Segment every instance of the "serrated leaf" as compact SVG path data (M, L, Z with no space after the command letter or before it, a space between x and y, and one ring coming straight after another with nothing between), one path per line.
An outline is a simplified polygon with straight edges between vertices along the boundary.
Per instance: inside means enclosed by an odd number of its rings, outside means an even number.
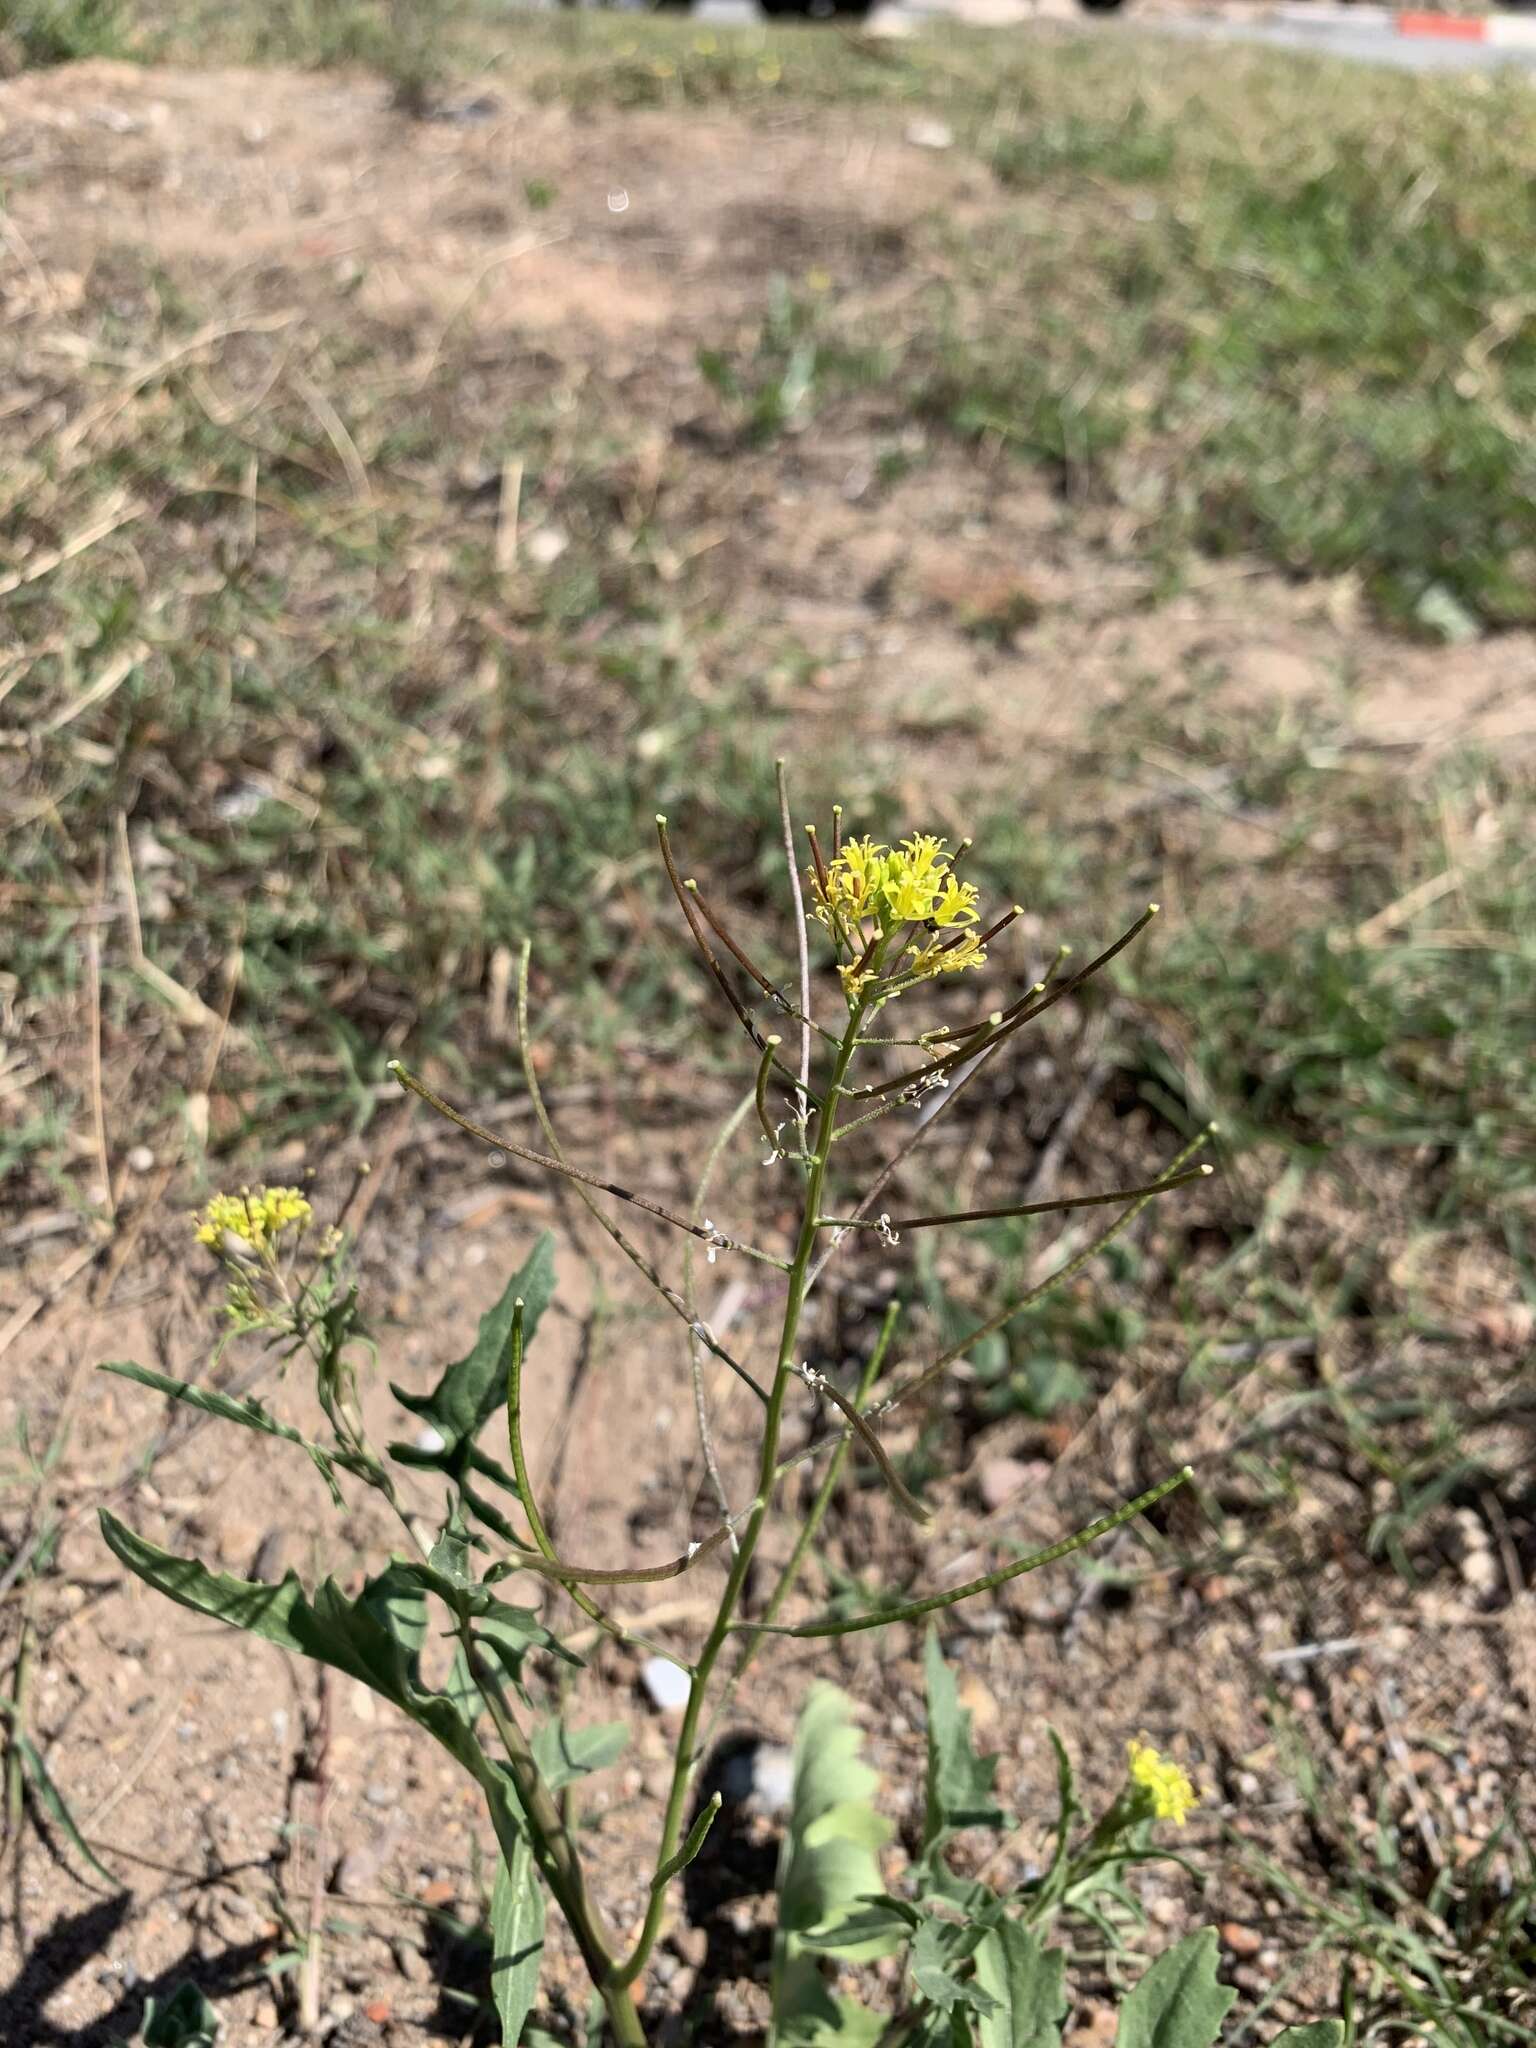
M517 2048L530 2010L536 1997L545 1935L545 1902L528 1843L520 1837L509 1860L499 1855L491 1902L490 1921L493 1950L491 1969L492 1994L500 2022L503 2048Z
M870 1900L857 1907L827 1935L813 1929L797 1936L798 1945L807 1952L840 1953L845 1942L861 1943L868 1940L889 1941L893 1948L906 1940L921 1918L909 1907L895 1901Z
M927 1701L927 1798L923 1843L924 1852L937 1848L952 1833L968 1827L1003 1828L1008 1820L992 1796L998 1757L977 1755L972 1742L972 1714L960 1705L955 1679L943 1657L936 1632L931 1626L924 1646Z
M1324 2019L1311 2022L1288 2025L1274 2038L1270 2048L1342 2048L1345 2031L1342 2019Z
M336 1479L333 1458L324 1448L305 1437L299 1430L274 1418L255 1398L240 1398L163 1374L131 1362L105 1362L97 1369L135 1382L213 1416L300 1447L312 1461L326 1485L334 1504L339 1508L346 1506Z
M914 1987L935 2009L948 2015L958 2007L968 2007L983 2015L993 2012L997 2002L983 1986L956 1971L958 1941L968 1930L933 1918L923 1922L912 1945L908 1966Z
M108 1548L137 1576L177 1603L260 1636L298 1654L306 1654L305 1645L292 1627L295 1608L306 1602L298 1577L290 1570L279 1585L244 1580L227 1573L211 1571L196 1560L180 1558L138 1534L103 1507L98 1514Z
M981 2048L1061 2048L1061 2028L1069 2006L1064 1987L1065 1952L1056 1948L1045 1948L1033 1932L1016 1921L1004 1920L987 1935L977 1950L977 1981L997 2000L997 2010L981 2019L978 2030Z
M456 1499L450 1499L447 1518L429 1553L427 1562L430 1568L456 1587L469 1588L474 1582L471 1575L468 1536Z
M476 1644L526 1700L527 1696L523 1686L523 1666L531 1647L542 1647L529 1625L539 1626L531 1615L524 1620L525 1610L502 1611L499 1606L473 1620L473 1631ZM582 1660L550 1636L548 1647L565 1661L579 1666Z
M457 1481L468 1473L475 1436L506 1400L506 1357L516 1301L523 1300L523 1340L527 1348L554 1291L553 1236L546 1230L494 1306L481 1318L474 1346L464 1358L446 1368L432 1394L420 1395L392 1384L392 1391L402 1405L429 1425L443 1441L433 1449L398 1443L390 1446L390 1454L398 1463L440 1470Z
M386 1697L407 1708L419 1691L417 1661L426 1630L425 1598L400 1564L393 1564L367 1582L357 1600L348 1600L331 1578L317 1587L306 1616L295 1615L295 1624L306 1640L307 1653L346 1671Z
M500 1657L519 1659L531 1649L540 1648L579 1668L583 1660L565 1646L546 1628L534 1610L498 1600L483 1582L457 1581L429 1564L416 1560L399 1560L393 1568L402 1583L435 1593L454 1611L473 1620L477 1637L484 1636Z
M1223 2021L1237 1995L1235 1990L1217 1981L1218 1938L1214 1928L1205 1928L1190 1936L1158 1958L1123 2001L1115 2048L1208 2048L1217 2039Z
M616 1723L572 1727L557 1718L542 1723L532 1736L531 1747L546 1785L554 1793L575 1780L611 1765L627 1745L629 1732L626 1724Z
M485 1764L469 1728L451 1699L419 1689L415 1661L426 1627L425 1605L416 1567L396 1562L369 1581L356 1601L349 1601L332 1580L324 1582L311 1600L292 1571L276 1586L212 1572L195 1560L179 1557L128 1528L105 1508L98 1515L107 1547L135 1574L180 1605L261 1636L287 1650L333 1666L369 1686L411 1716L483 1781Z

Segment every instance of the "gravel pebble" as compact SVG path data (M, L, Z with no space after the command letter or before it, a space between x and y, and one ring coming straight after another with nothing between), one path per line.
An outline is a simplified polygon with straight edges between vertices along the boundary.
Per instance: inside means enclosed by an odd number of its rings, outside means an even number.
M690 1687L688 1675L680 1666L665 1657L653 1656L642 1665L640 1675L642 1685L652 1704L662 1713L681 1713L687 1705Z

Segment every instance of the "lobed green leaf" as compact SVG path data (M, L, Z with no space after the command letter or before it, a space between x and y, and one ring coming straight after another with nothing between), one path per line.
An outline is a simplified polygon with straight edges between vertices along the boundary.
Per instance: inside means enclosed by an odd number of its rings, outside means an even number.
M276 1418L255 1399L235 1397L214 1388L203 1387L127 1361L105 1362L97 1369L135 1382L208 1414L271 1437L296 1444L305 1451L324 1480L334 1504L339 1508L345 1505L335 1475L335 1461L325 1449L304 1436L300 1431Z
M442 1443L433 1448L398 1443L390 1445L390 1455L401 1464L439 1470L458 1481L471 1469L474 1440L487 1421L506 1401L506 1357L516 1301L522 1299L524 1343L529 1344L554 1291L553 1235L546 1230L494 1306L481 1319L473 1348L464 1358L446 1368L433 1392L425 1396L391 1384L396 1399L437 1433Z
M988 1990L955 1966L965 1958L967 1928L931 1917L921 1925L913 1942L908 1966L914 1987L935 2010L949 2015L960 2007L984 2016L997 2010L997 2001Z
M1064 1985L1065 1952L1058 1948L1045 1948L1033 1931L1013 1920L1004 1920L987 1934L977 1950L976 1980L995 2000L995 2010L982 2016L978 2029L980 2048L1061 2048L1061 2029L1069 2007Z
M810 2044L835 2041L857 2044L878 2038L881 2022L850 2000L835 1998L821 1978L818 1954L863 1961L894 1952L910 1937L910 1919L886 1895L878 1853L892 1830L871 1804L879 1777L860 1757L861 1737L845 1695L829 1684L815 1686L797 1723L791 1808L780 1853L778 1876L779 1918L774 1957L772 2042L810 2048Z
M1007 1826L1007 1817L993 1796L998 1756L978 1756L972 1743L972 1714L960 1705L956 1681L941 1652L936 1629L930 1624L925 1646L927 1710L927 1754L926 1809L922 1846L925 1854L936 1852L951 1835L965 1828L980 1827L998 1830Z
M575 1780L611 1765L627 1746L629 1731L624 1723L595 1724L574 1728L557 1718L546 1721L533 1733L531 1749L549 1791L557 1792Z
M349 1601L332 1579L322 1583L311 1600L292 1571L277 1585L244 1580L171 1553L134 1531L103 1507L99 1513L104 1540L119 1560L154 1589L191 1610L254 1633L291 1652L332 1666L359 1680L413 1718L500 1798L505 1792L500 1780L487 1781L491 1771L466 1720L452 1699L420 1688L416 1659L427 1628L421 1568L395 1561L369 1581L355 1601Z
M1204 1928L1161 1955L1126 1997L1121 2010L1116 2048L1209 2048L1218 2038L1223 2021L1237 1995L1235 1990L1217 1981L1218 1937L1214 1929Z

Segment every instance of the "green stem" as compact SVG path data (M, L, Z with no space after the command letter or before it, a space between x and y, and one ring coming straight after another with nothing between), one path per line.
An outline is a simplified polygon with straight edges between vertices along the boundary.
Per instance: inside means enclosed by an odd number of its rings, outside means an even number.
M833 1620L769 1629L765 1623L736 1623L734 1627L800 1638L836 1636L915 1619L958 1603L1070 1555L1138 1516L1194 1477L1188 1465L1133 1500L1058 1543L947 1592L930 1595L899 1606L884 1608L847 1620Z
M767 1515L777 1478L778 1448L788 1387L795 1376L795 1347L817 1240L817 1224L843 1083L855 1051L863 1005L853 1003L818 1115L815 1147L807 1171L801 1223L788 1275L788 1289L778 1355L765 1418L757 1494L722 1594L718 1611L691 1678L656 1862L658 1872L676 1855L680 1843L687 1797L697 1756L699 1732L710 1677L734 1626L734 1616ZM640 1975L660 1931L665 1907L665 1889L659 1886L652 1890L645 1920L630 1957L618 1970L618 1981L628 1986Z
M2 1846L20 1856L20 1834L25 1792L21 1746L25 1728L28 1686L32 1655L31 1580L25 1590L17 1652L12 1675L11 1713L5 1718L8 1732L5 1756L5 1832Z
M524 1302L520 1299L515 1302L509 1343L507 1422L514 1476L536 1548L550 1565L561 1564L543 1520L529 1474L523 1440L521 1392L524 1351ZM633 1632L611 1617L576 1581L564 1580L565 1590L576 1606L616 1641L635 1643L656 1654L666 1654L651 1639Z
M571 1834L542 1777L523 1732L504 1708L496 1678L479 1652L468 1617L461 1617L456 1629L469 1668L504 1747L536 1862L575 1938L592 1981L602 1996L618 2048L648 2048L629 1985L615 1982L612 1942L588 1893ZM510 1863L517 1841L506 1810L506 1788L476 1742L474 1771L482 1786L502 1854ZM534 1499L522 1454L520 1431L509 1420L513 1454L526 1508ZM391 1485L380 1488L419 1554L425 1547ZM517 1387L512 1404L514 1416L518 1413L522 1342L522 1302L517 1303L514 1316ZM530 1526L543 1547L549 1540L535 1504L529 1514ZM456 1748L449 1751L461 1763L467 1761Z
M818 1491L775 1588L763 1612L757 1631L748 1635L716 1714L722 1713L761 1646L767 1630L771 1628L795 1584L838 1485L854 1433L850 1425L838 1441ZM854 1409L861 1409L880 1373L900 1312L900 1302L892 1302L888 1308L874 1347L864 1367L853 1400Z
M697 1333L699 1323L693 1239L684 1243L682 1269L682 1294L690 1318L688 1356L692 1394L701 1451L707 1478L724 1523L730 1524L731 1509L714 1448L704 1376L702 1348ZM755 1098L751 1092L743 1097L723 1123L708 1153L695 1190L691 1216L695 1224L704 1222L708 1191L721 1158ZM766 1066L759 1069L755 1095L759 1115L764 1116L763 1088ZM769 1038L770 1046L780 1041Z
M571 1929L591 1980L601 1995L618 2048L646 2048L645 2036L630 1988L633 1979L617 1973L610 1937L587 1893L578 1855L521 1729L507 1712L500 1698L495 1677L479 1654L468 1619L459 1622L458 1633L470 1668L504 1748L536 1863ZM503 1856L510 1859L516 1838L509 1839L504 1790L488 1761L481 1775Z

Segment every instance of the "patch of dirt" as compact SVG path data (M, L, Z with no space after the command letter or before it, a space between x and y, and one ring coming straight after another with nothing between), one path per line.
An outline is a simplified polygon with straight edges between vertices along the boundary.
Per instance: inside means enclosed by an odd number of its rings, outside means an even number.
M932 272L925 222L982 213L997 197L986 172L962 153L917 149L877 122L744 124L703 114L605 111L594 117L492 96L486 120L417 122L393 111L377 80L250 71L181 72L95 61L0 83L0 152L17 259L4 286L8 311L67 313L123 250L235 296L333 321L366 319L410 335L424 378L450 341L517 358L524 400L605 381L674 438L701 414L696 351L756 333L768 278L835 274L874 325L895 318ZM668 495L679 516L692 500L710 539L703 570L732 616L787 625L832 664L839 722L911 697L920 730L937 700L985 711L986 754L1002 767L1023 748L1070 737L1137 674L1170 674L1191 661L1220 676L1233 710L1336 693L1347 677L1350 721L1366 744L1387 750L1480 739L1530 750L1536 637L1525 633L1448 651L1377 633L1350 582L1302 586L1244 564L1206 567L1173 602L1156 602L1153 574L1132 555L1106 554L1102 528L1006 454L963 455L907 426L909 473L882 485L869 465L879 421L857 434L792 433L780 448L689 468ZM1017 596L999 632L977 633L1005 585ZM553 196L538 210L524 196L535 180ZM815 692L784 707L816 719Z
M338 272L364 312L392 322L430 324L451 316L459 330L482 334L559 332L568 352L589 356L611 341L679 324L702 290L710 313L757 306L766 268L801 272L831 258L894 276L904 263L904 221L952 198L968 174L891 143L854 152L838 135L798 129L746 137L736 125L634 112L581 121L561 106L496 105L486 121L419 123L389 109L387 89L374 80L237 71L190 73L97 61L23 76L0 87L0 163L15 183L14 221L51 277L82 276L102 252L125 242L161 261L228 277L280 265L302 297L331 291ZM533 211L523 189L533 179L555 188L555 204ZM54 201L66 183L77 203L61 215Z
M54 1480L64 1539L35 1597L30 1717L69 1801L124 1890L109 1893L52 1830L21 1859L0 1970L10 2022L37 2048L103 2048L131 2026L144 1996L192 1975L216 1997L233 2048L282 2038L290 1979L267 1982L319 1880L326 1886L325 2011L333 2040L409 2048L466 2037L441 1981L480 1982L452 1919L475 1920L474 1859L485 1833L475 1797L450 1764L350 1680L317 1677L268 1645L212 1627L145 1591L103 1549L93 1511L102 1498L150 1537L241 1576L356 1579L399 1535L366 1492L338 1519L302 1455L160 1407L142 1388L82 1374L108 1356L202 1379L220 1285L202 1254L189 1266L170 1215L121 1283L122 1305L69 1299L8 1359L0 1431L41 1438L64 1390L76 1388L76 1426ZM1181 1846L1212 1874L1205 1900L1170 1865L1137 1885L1160 1931L1214 1918L1228 1928L1226 1966L1251 1998L1291 1966L1306 1933L1242 1864L1244 1840L1300 1870L1320 1853L1294 1798L1296 1745L1327 1761L1348 1831L1370 1832L1381 1787L1429 1878L1447 1853L1475 1854L1518 1785L1533 1684L1531 1601L1468 1571L1451 1515L1419 1557L1420 1589L1366 1563L1343 1531L1362 1526L1370 1475L1310 1452L1304 1489L1286 1514L1266 1518L1231 1456L1252 1420L1309 1382L1283 1351L1205 1409L1179 1397L1185 1354L1174 1324L1157 1325L1101 1399L1072 1419L963 1422L965 1377L923 1417L896 1415L884 1432L894 1454L943 1438L932 1528L918 1536L868 1472L850 1479L826 1527L825 1554L843 1573L915 1589L946 1585L1055 1540L1189 1455L1211 1476L1217 1521L1178 1539L1159 1568L1129 1531L1098 1549L1092 1573L1061 1564L943 1618L945 1645L1019 1828L989 1867L994 1880L1042 1861L1054 1804L1049 1722L1074 1754L1090 1806L1112 1795L1126 1739L1142 1733L1187 1761L1206 1799ZM416 1124L386 1175L361 1247L365 1289L382 1355L363 1404L374 1441L410 1440L418 1426L388 1388L427 1389L547 1225L558 1233L559 1301L530 1351L528 1445L561 1552L599 1563L662 1563L711 1526L680 1333L607 1246L577 1248L560 1198L487 1162L458 1134ZM812 1677L833 1676L855 1695L900 1833L889 1863L894 1878L921 1822L922 1679L911 1631L769 1647L726 1728L784 1742ZM635 1653L588 1640L588 1663L563 1705L575 1722L628 1721L629 1750L586 1788L581 1810L598 1900L615 1928L633 1930L666 1784L667 1726L643 1696ZM707 2040L729 2040L762 2018L757 1906L737 1900L703 1980L694 1936L678 1918L647 1981L653 2016L701 2000ZM977 1167L1009 1184L1028 1178L1072 1072L1074 1031L1066 1028L987 1120L949 1133L932 1171L947 1181ZM707 1132L669 1118L666 1146L633 1125L634 1099L571 1114L571 1148L679 1203ZM812 1356L858 1359L905 1254L852 1257L813 1323ZM702 1312L750 1365L765 1370L776 1283L728 1259L703 1273ZM1471 1343L1515 1343L1510 1276L1469 1258L1448 1278L1439 1313ZM614 1601L630 1623L686 1647L699 1641L717 1568ZM752 1405L718 1369L710 1380L720 1464L732 1500L752 1491ZM1152 1136L1094 1115L1074 1147L1067 1181L1128 1174ZM1194 1272L1203 1228L1199 1203L1136 1234L1147 1273ZM769 1242L788 1217L747 1150L717 1210ZM579 2012L584 1990L571 1943L552 1923L543 1984L555 2011ZM298 1369L262 1385L281 1414L313 1431L320 1420ZM1279 2012L1307 2013L1334 1994L1331 1973L1317 1961L1284 1991ZM405 1497L430 1527L441 1504L407 1477ZM802 1402L790 1419L790 1445L823 1428ZM245 1345L219 1369L227 1380L261 1363ZM650 1254L675 1271L675 1244L640 1233ZM324 1820L311 1770L323 1717ZM794 1525L786 1519L764 1550L782 1560ZM920 1310L901 1351L926 1349ZM169 1431L146 1479L143 1452Z

